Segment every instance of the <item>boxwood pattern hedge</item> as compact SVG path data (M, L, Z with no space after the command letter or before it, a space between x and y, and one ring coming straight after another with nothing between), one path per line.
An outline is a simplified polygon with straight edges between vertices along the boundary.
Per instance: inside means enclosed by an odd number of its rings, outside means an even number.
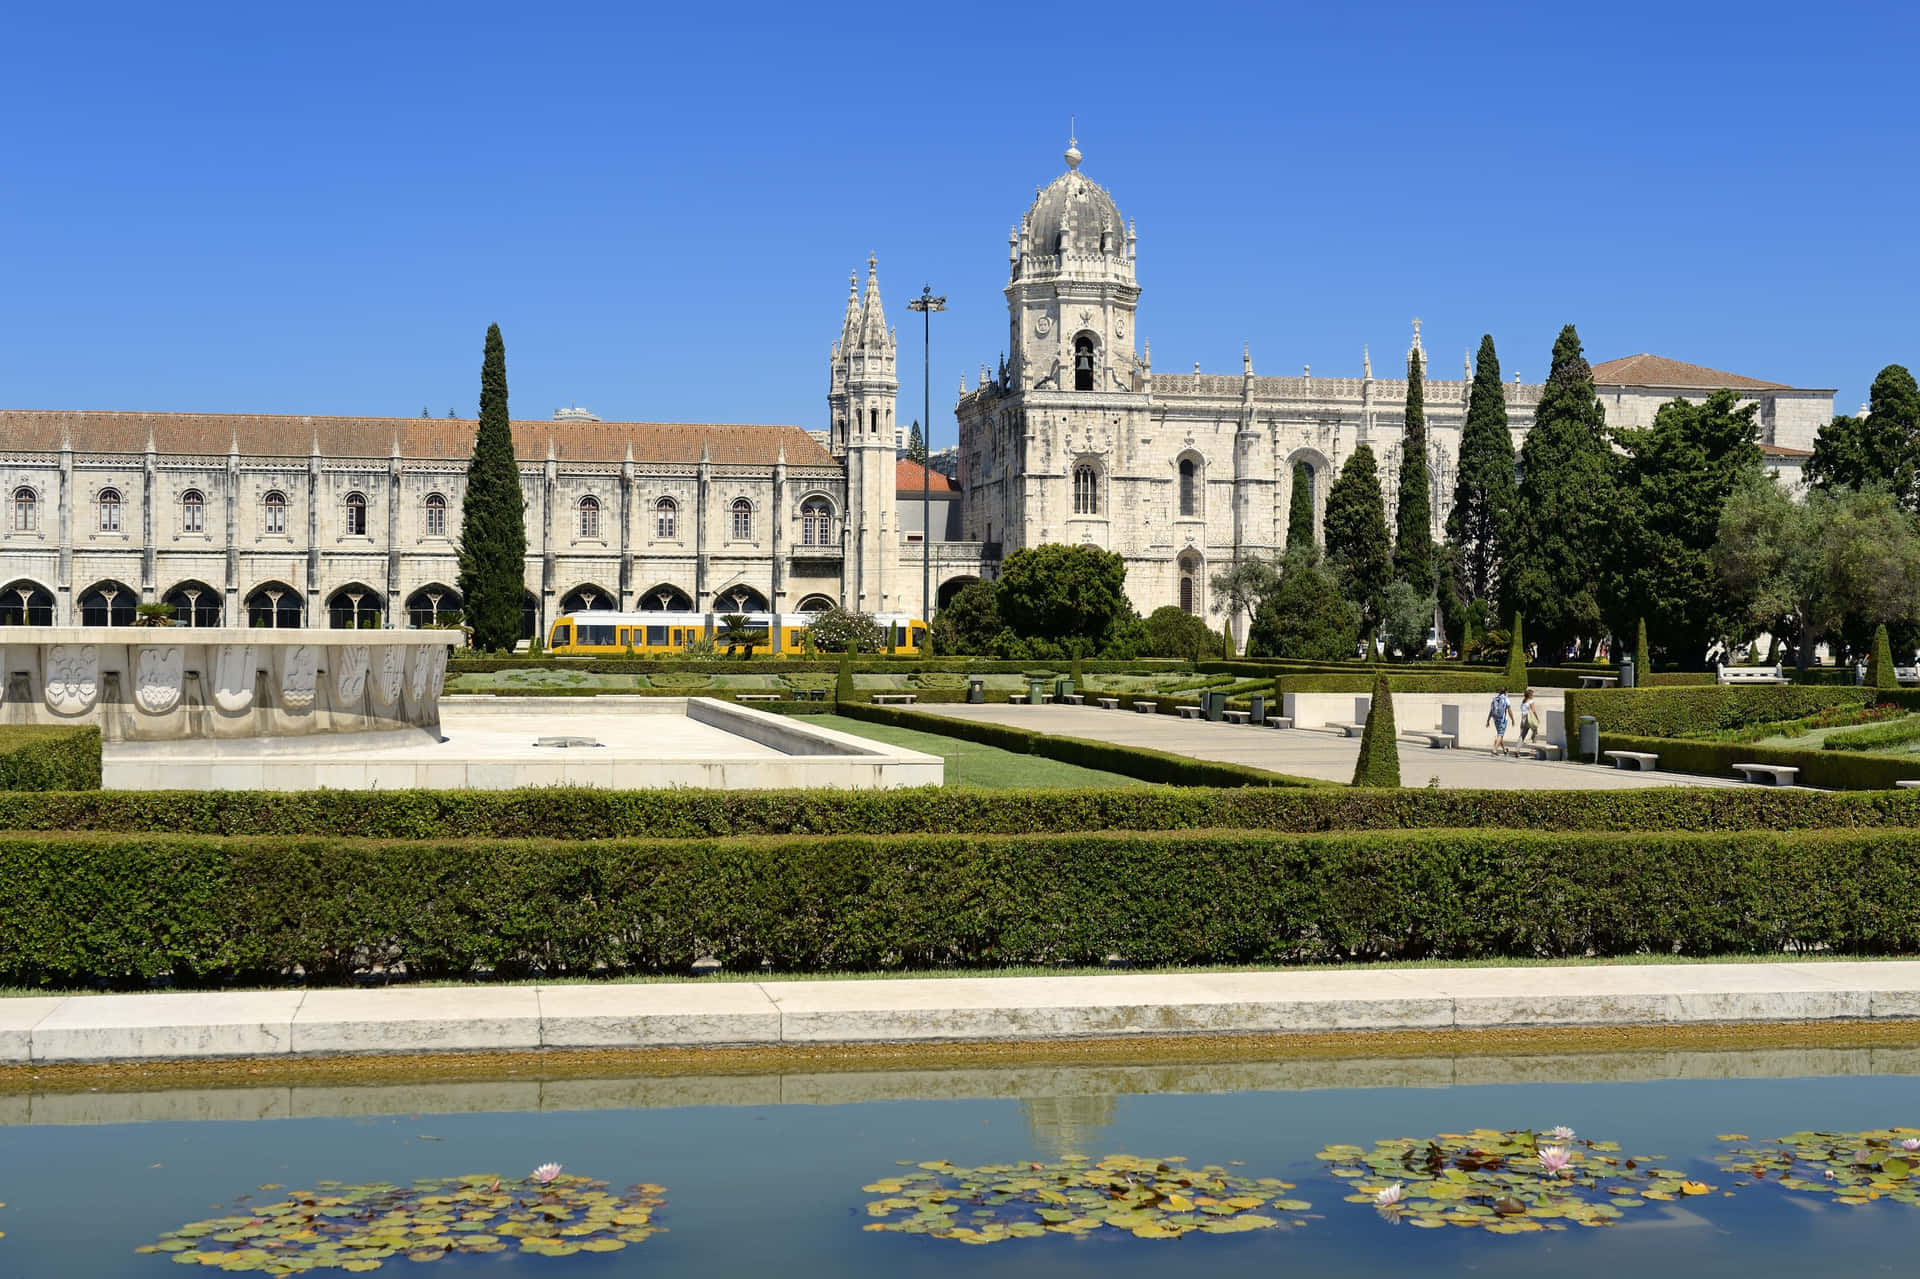
M96 727L12 726L0 728L0 791L66 791L97 790L101 783L101 733Z
M1910 953L1920 946L1920 831L1582 834L1457 830L1308 836L1252 831L1142 835L835 837L796 840L389 842L300 837L44 835L0 838L0 980L26 985L139 984L166 973L178 984L263 981L339 982L375 968L416 978L681 970L708 953L730 967L806 971L1061 963L1197 964L1379 959L1758 954L1814 945L1848 953Z
M1806 685L1716 686L1709 687L1590 690L1570 691L1566 696L1566 712L1570 726L1582 715L1594 715L1602 732L1663 739L1763 723L1793 720L1836 707L1860 707L1879 700L1912 709L1920 708L1920 690L1884 690Z
M1642 737L1601 732L1600 749L1658 754L1661 770L1730 778L1738 776L1733 767L1736 763L1785 765L1798 768L1797 784L1839 790L1884 790L1894 788L1896 781L1920 778L1920 756L1897 756L1699 740Z

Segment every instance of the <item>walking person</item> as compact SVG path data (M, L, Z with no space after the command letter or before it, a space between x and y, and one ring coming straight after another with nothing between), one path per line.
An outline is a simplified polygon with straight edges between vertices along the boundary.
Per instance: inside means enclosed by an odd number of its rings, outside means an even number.
M1518 740L1520 745L1524 747L1530 738L1537 739L1541 732L1541 723L1533 689L1529 687L1524 690L1517 717Z
M1503 687L1496 694L1491 703L1487 721L1495 728L1496 738L1493 752L1498 755L1504 755L1508 753L1505 740L1511 709L1511 704L1507 690Z

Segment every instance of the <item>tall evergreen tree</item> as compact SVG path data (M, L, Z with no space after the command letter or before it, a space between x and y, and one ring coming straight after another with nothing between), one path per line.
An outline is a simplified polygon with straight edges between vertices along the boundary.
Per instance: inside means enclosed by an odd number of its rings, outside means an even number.
M478 424L462 504L462 519L458 546L459 586L475 647L484 650L510 650L520 637L526 546L523 498L511 432L503 339L497 324L488 327L484 348Z
M916 419L912 424L907 447L908 459L916 463L924 466L927 459L927 450L926 441L919 423Z
M1296 462L1293 468L1285 551L1288 555L1310 551L1317 545L1314 530L1314 504L1312 492L1312 472L1305 462Z
M1906 367L1889 364L1876 377L1871 387L1867 417L1838 416L1819 432L1804 472L1809 485L1823 488L1842 487L1857 490L1870 487L1886 488L1906 509L1920 511L1920 386Z
M1512 548L1502 567L1501 599L1504 612L1523 612L1537 633L1543 658L1551 662L1578 636L1592 641L1603 628L1600 585L1610 547L1612 456L1601 405L1575 327L1567 324L1554 344L1550 373L1520 454L1520 479Z
M1339 575L1348 598L1360 609L1365 626L1370 629L1378 620L1383 595L1392 578L1391 549L1375 458L1369 446L1361 445L1350 456L1329 489L1324 520L1324 539L1327 558Z
M1514 455L1498 358L1491 335L1483 335L1477 356L1461 440L1456 489L1446 528L1448 540L1457 551L1456 585L1467 604L1497 600L1503 559L1508 552L1517 500Z
M1422 354L1416 347L1408 356L1408 383L1396 515L1396 537L1393 553L1394 577L1409 584L1421 598L1431 599L1434 594L1434 545L1432 536L1431 485L1427 454L1427 432L1424 411L1424 371Z

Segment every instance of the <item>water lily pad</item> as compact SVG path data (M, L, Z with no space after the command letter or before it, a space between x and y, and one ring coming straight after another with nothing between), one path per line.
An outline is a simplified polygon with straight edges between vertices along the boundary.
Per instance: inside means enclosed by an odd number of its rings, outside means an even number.
M867 1231L915 1233L973 1245L1053 1234L1082 1236L1096 1232L1152 1240L1172 1240L1196 1233L1221 1234L1288 1227L1288 1223L1257 1211L1267 1207L1303 1212L1312 1206L1305 1200L1275 1198L1295 1186L1274 1178L1249 1179L1218 1166L1190 1168L1182 1157L1155 1159L1115 1154L1094 1162L1078 1155L1051 1164L1031 1163L961 1168L944 1161L922 1162L916 1171L874 1182L866 1190L886 1196L866 1203ZM967 1225L954 1223L962 1205L967 1209Z
M1782 1137L1773 1142L1738 1145L1715 1158L1733 1176L1736 1190L1769 1184L1790 1192L1831 1196L1834 1202L1860 1207L1882 1198L1909 1205L1920 1205L1920 1130L1909 1126L1859 1131L1805 1131Z
M1423 1228L1444 1224L1505 1235L1608 1225L1646 1202L1708 1192L1714 1188L1675 1171L1650 1168L1647 1161L1620 1157L1618 1143L1577 1139L1571 1132L1478 1129L1468 1133L1443 1133L1430 1137L1379 1140L1371 1150L1349 1145L1329 1146L1319 1153L1331 1174L1350 1179L1356 1193L1344 1197L1349 1202L1372 1204L1386 1220Z
M583 1252L613 1252L658 1232L653 1213L665 1202L662 1186L637 1185L615 1194L602 1181L555 1173L548 1180L516 1179L479 1174L418 1182L404 1188L384 1183L362 1185L322 1182L317 1190L292 1190L283 1201L240 1205L236 1214L188 1224L135 1251L170 1254L173 1261L229 1271L289 1274L328 1270L362 1273L380 1269L390 1259L429 1263L464 1254L500 1253L516 1241L522 1255L561 1257Z

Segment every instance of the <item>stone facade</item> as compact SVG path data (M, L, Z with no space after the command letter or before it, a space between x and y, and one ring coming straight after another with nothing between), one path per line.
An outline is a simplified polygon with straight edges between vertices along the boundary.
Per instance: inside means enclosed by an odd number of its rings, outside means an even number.
M1211 575L1245 554L1271 555L1283 548L1295 463L1307 464L1316 512L1323 512L1327 486L1357 447L1370 445L1378 464L1389 517L1396 505L1407 383L1404 377L1376 377L1364 351L1360 377L1257 377L1249 350L1237 375L1154 372L1149 343L1137 352L1137 236L1108 193L1080 172L1080 151L1070 144L1066 172L1040 191L1008 241L1008 355L969 392L963 380L957 410L965 535L995 555L1048 542L1096 545L1126 557L1129 595L1142 614L1169 603L1206 615ZM1415 320L1409 353L1420 351L1427 368L1424 396L1436 537L1450 509L1472 368L1458 381L1435 378ZM1789 466L1831 409L1832 391L1806 391L1734 377L1761 398L1763 439L1776 466ZM1507 386L1508 416L1517 452L1530 426L1542 388L1515 381ZM1670 387L1618 384L1601 388L1638 414L1681 393ZM1697 380L1685 393L1704 396Z

